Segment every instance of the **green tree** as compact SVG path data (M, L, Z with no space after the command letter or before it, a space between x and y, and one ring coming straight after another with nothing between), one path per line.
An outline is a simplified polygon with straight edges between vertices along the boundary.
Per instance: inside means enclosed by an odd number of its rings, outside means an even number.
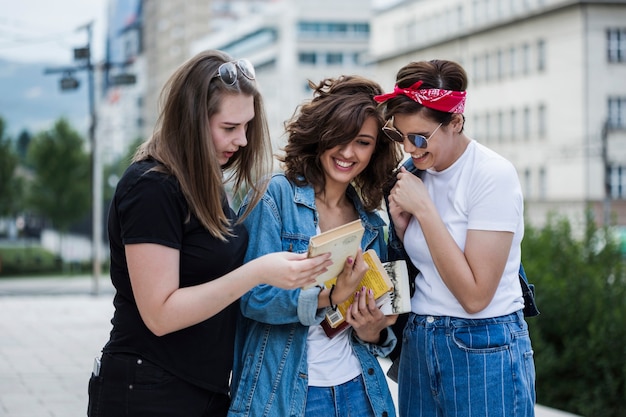
M130 164L133 157L138 147L143 141L142 139L138 138L129 145L125 155L121 156L118 160L109 165L104 167L103 177L104 181L104 187L103 198L105 202L110 202L113 196L117 183Z
M598 228L589 211L581 238L576 238L570 223L565 219L552 216L543 230L527 227L523 243L523 263L530 279L536 286L536 298L542 315L528 320L534 349L537 375L537 401L541 404L588 417L626 417L624 402L626 395L626 286L625 267L619 244L607 228Z
M55 228L63 233L67 231L72 224L88 213L90 206L90 159L88 154L83 150L84 140L69 124L66 119L60 118L51 130L42 132L36 135L29 147L28 158L34 169L35 175L29 196L29 201L33 209L39 212L51 220Z
M21 163L26 163L28 148L32 139L31 134L26 130L24 130L18 135L16 144L17 148L17 153Z
M0 116L0 216L16 214L21 189L20 182L16 178L16 168L18 164L18 158L13 149L13 145L11 139L5 135L5 121Z

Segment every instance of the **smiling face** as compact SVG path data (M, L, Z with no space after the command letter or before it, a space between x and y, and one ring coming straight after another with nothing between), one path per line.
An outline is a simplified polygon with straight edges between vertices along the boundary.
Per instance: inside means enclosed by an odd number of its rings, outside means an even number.
M348 143L328 149L321 154L320 159L325 176L327 185L333 183L338 183L346 186L366 168L370 161L376 146L376 142L379 130L378 124L375 118L369 117L364 122L357 136Z
M242 147L247 146L247 139L246 135L248 123L254 118L254 97L242 94L225 94L222 99L219 111L209 119L209 126L217 158L221 166L225 165L232 156Z

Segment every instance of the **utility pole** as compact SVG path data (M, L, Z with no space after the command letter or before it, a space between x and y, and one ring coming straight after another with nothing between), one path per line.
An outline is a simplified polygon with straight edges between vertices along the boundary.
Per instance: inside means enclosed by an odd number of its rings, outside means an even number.
M602 160L604 175L604 226L610 226L611 198L611 167L608 158L608 135L610 127L610 120L607 118L604 122L601 131Z
M74 72L81 71L87 71L88 85L88 102L90 118L89 132L88 132L91 149L90 159L91 163L92 209L92 295L98 295L100 289L99 284L101 273L102 260L103 220L103 180L101 152L96 135L97 117L95 102L95 92L94 75L95 67L92 60L92 33L93 21L77 29L87 31L87 46L74 49L74 59L83 63L70 67L53 68L44 70L44 74L62 73L63 76L60 81L60 87L62 91L78 89L79 81L73 77ZM132 74L122 73L111 76L110 85L129 85L136 83L136 77ZM129 63L117 63L103 62L103 68L121 67L125 68Z
M101 253L102 239L102 174L100 166L100 159L98 145L95 133L97 120L96 115L95 102L94 69L91 52L93 21L77 29L87 31L87 47L74 48L74 59L83 61L83 63L72 67L48 68L44 70L44 74L64 73L60 81L61 91L72 90L79 88L79 81L72 75L78 71L87 71L87 79L88 101L90 120L88 132L91 151L90 155L91 167L92 202L92 293L96 296L99 292L99 283L101 272L102 257Z

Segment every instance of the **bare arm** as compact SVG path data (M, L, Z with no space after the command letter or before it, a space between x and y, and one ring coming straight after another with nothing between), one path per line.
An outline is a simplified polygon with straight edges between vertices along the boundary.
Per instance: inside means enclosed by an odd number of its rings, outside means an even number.
M435 265L443 281L465 310L471 314L483 310L492 300L504 270L513 239L513 233L507 232L472 230L468 231L465 244L465 253L461 250L448 231L430 197L422 181L408 172L403 171L390 196L391 200L405 211L416 217L419 221Z
M179 288L179 273L180 255L178 250L161 245L147 244L126 245L125 249L132 288L141 317L151 331L160 336L191 326L214 316L255 286L264 283L288 289L297 288L314 282L315 277L325 271L330 262L327 254L308 259L305 254L281 252L266 255L251 261L215 280L191 287Z

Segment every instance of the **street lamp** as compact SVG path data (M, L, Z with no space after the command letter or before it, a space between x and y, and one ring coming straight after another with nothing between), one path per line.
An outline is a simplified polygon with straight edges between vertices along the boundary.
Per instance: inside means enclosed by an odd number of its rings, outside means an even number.
M89 139L91 147L91 173L92 195L92 275L93 279L92 292L96 296L99 292L99 281L101 273L102 257L102 242L103 194L102 189L103 183L99 145L95 134L97 119L95 104L94 69L91 58L92 30L93 21L78 29L87 29L87 46L74 49L74 59L83 63L72 67L49 69L44 70L44 74L63 73L60 83L61 91L73 90L78 89L80 82L73 75L75 71L86 70L88 75L88 94L90 119L89 134ZM125 73L113 75L111 81L112 85L127 85L136 83L136 75ZM107 69L113 67L126 67L128 63L114 63L104 62L103 67Z

